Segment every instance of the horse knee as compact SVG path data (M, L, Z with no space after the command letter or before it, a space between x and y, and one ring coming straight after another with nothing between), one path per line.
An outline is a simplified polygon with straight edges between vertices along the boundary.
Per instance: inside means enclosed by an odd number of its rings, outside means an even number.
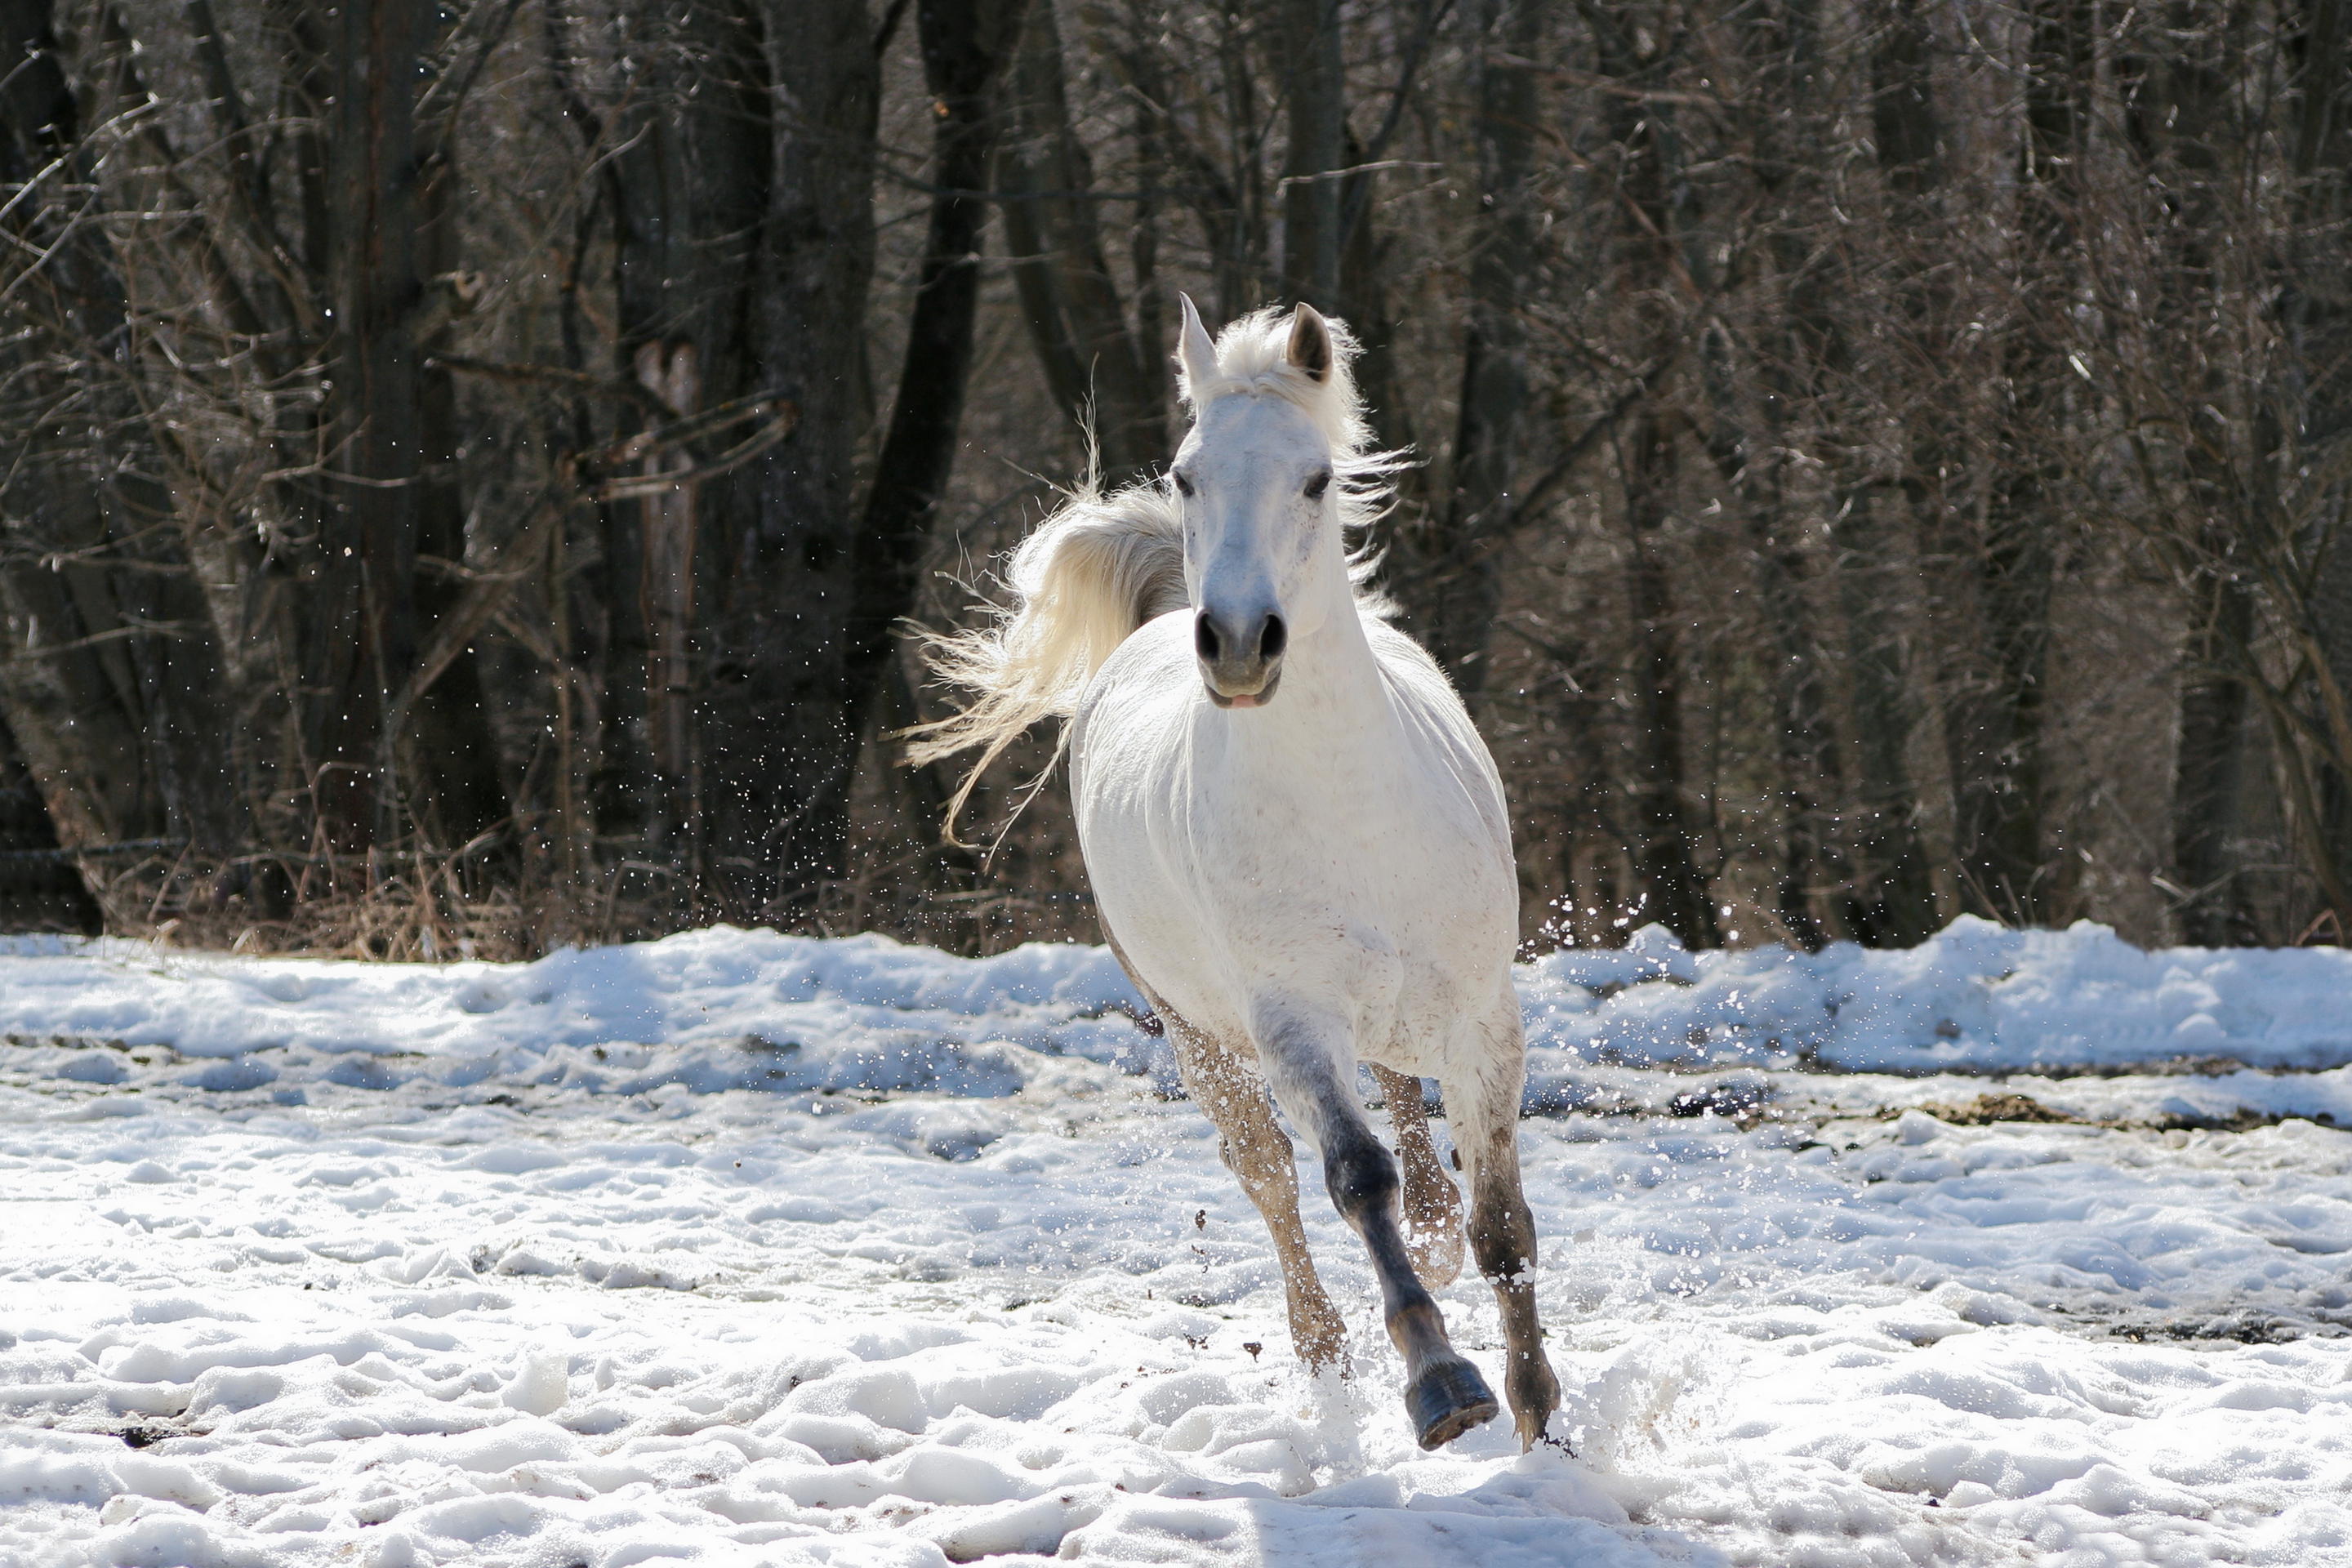
M1360 1224L1366 1216L1393 1207L1401 1184L1396 1162L1387 1149L1367 1134L1338 1141L1325 1152L1324 1166L1327 1187L1337 1210L1352 1224Z

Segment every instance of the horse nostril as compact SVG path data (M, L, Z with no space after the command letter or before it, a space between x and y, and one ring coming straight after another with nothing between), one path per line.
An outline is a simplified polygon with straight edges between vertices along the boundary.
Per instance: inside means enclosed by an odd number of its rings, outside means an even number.
M1212 662L1218 660L1220 645L1217 634L1208 612L1204 610L1197 613L1195 624L1195 640L1196 651L1201 658Z
M1259 654L1262 660L1270 661L1281 656L1286 645L1286 630L1282 616L1269 614L1265 623L1260 638Z

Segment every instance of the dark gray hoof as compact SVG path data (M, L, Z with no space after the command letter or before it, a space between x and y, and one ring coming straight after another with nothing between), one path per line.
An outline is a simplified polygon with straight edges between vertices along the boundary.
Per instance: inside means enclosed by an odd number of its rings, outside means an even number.
M1500 1405L1475 1367L1466 1360L1456 1359L1432 1363L1406 1391L1408 1412L1423 1450L1433 1450L1498 1415Z

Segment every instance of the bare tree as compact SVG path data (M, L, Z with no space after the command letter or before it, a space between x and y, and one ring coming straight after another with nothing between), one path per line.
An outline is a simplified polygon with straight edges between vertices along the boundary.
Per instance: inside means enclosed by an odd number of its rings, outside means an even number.
M1458 8L1465 96L1475 116L1475 178L1459 408L1451 457L1452 492L1427 527L1409 542L1412 568L1399 578L1410 626L1474 704L1484 682L1486 646L1500 598L1496 545L1514 520L1515 487L1528 445L1528 335L1523 316L1538 264L1535 150L1538 121L1534 56L1539 47L1544 13L1532 0L1471 0Z

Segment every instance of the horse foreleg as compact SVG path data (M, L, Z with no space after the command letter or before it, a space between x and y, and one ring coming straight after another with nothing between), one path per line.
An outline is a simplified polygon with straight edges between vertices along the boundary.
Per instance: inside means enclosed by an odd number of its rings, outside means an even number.
M1463 1214L1459 1190L1442 1166L1430 1135L1419 1078L1374 1065L1370 1070L1386 1103L1394 1131L1396 1149L1402 1168L1402 1193L1407 1248L1415 1274L1425 1287L1433 1290L1452 1283L1460 1274L1464 1248Z
M1486 1079L1443 1084L1450 1128L1469 1163L1472 1192L1468 1232L1471 1248L1498 1302L1507 1351L1507 1392L1522 1447L1530 1447L1543 1436L1550 1415L1559 1406L1559 1384L1543 1349L1534 1289L1538 1241L1531 1212L1524 1198L1517 1142L1517 1123L1524 1075L1523 1062L1514 1055L1515 1068L1496 1068ZM1514 998L1509 1028L1514 1047L1517 1044L1517 1005Z
M1326 1029L1276 1015L1259 1025L1259 1052L1293 1121L1311 1131L1322 1152L1327 1188L1338 1210L1361 1237L1379 1278L1388 1333L1406 1362L1408 1415L1421 1447L1433 1449L1496 1415L1500 1406L1475 1367L1452 1346L1436 1304L1415 1273L1399 1223L1400 1176L1397 1161L1374 1135L1353 1090L1351 1066L1342 1078L1343 1052L1333 1049Z
M1312 1370L1344 1366L1345 1322L1321 1286L1314 1268L1299 1213L1296 1163L1290 1142L1276 1121L1265 1084L1234 1052L1205 1037L1161 1009L1188 1093L1207 1113L1222 1136L1221 1156L1263 1218L1273 1241L1285 1280L1288 1319L1296 1354Z

